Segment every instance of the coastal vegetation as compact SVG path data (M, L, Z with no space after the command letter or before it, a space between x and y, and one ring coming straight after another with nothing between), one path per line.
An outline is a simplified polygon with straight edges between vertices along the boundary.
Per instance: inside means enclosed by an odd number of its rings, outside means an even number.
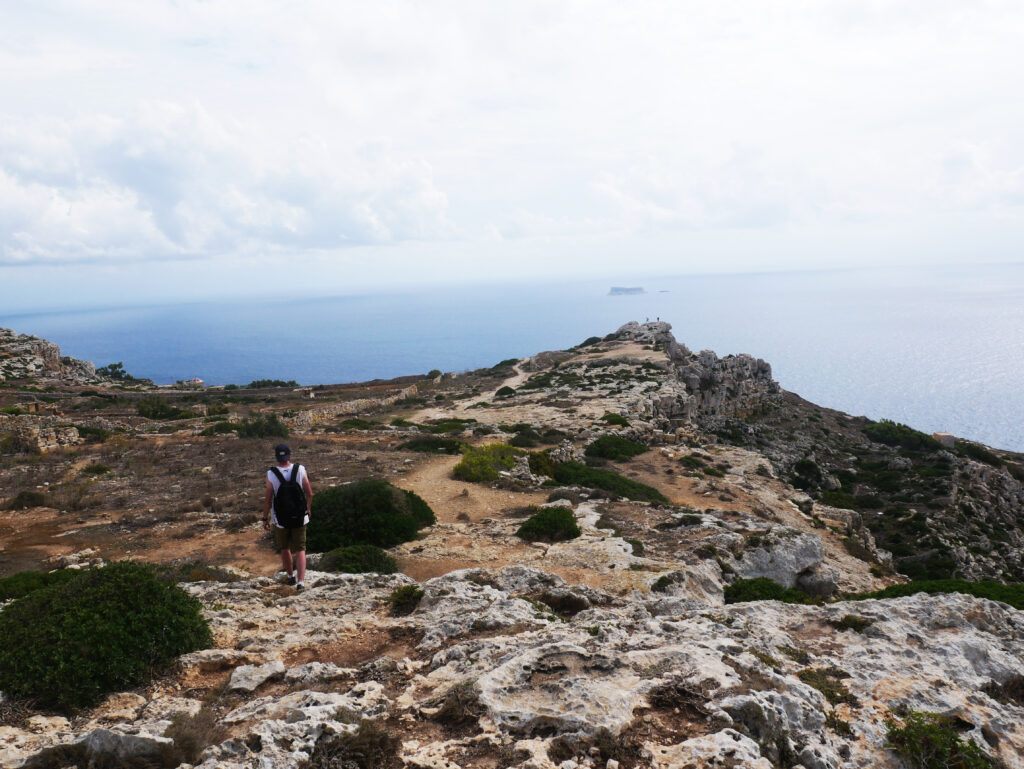
M153 567L123 561L81 572L73 578L33 590L0 612L0 690L17 697L26 697L67 711L94 705L110 692L120 691L146 683L155 672L185 652L210 646L213 641L199 602L175 585L162 581Z
M311 518L307 528L307 546L313 552L327 552L339 547L367 544L382 548L387 548L414 539L420 529L435 523L435 514L424 500L414 493L400 489L383 480L366 478L347 485L331 487L316 493L313 499Z

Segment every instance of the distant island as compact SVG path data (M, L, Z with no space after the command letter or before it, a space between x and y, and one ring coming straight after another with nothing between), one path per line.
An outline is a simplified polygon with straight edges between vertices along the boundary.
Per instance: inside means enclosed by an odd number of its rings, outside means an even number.
M612 296L627 295L632 295L645 294L646 292L643 287L622 287L612 286L608 294Z

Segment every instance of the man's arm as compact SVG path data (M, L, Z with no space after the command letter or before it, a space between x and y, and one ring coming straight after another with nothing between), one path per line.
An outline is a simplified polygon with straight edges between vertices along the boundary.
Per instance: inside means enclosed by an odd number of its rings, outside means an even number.
M307 515L311 514L311 508L313 496L313 492L307 476L303 476L303 487L305 492L307 504Z
M263 524L265 529L269 529L270 525L270 512L274 493L273 486L269 479L266 482L266 487L263 516Z

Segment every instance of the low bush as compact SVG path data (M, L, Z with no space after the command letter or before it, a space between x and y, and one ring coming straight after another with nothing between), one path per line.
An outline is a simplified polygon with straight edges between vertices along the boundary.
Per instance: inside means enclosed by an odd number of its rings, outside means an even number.
M41 589L55 585L62 584L82 573L78 570L68 569L61 569L53 572L27 571L19 572L4 578L0 579L0 601L20 598Z
M575 462L565 462L556 466L554 479L561 485L575 485L607 491L632 500L668 504L667 498L656 489L613 472L591 467Z
M955 452L960 455L971 459L997 467L1001 467L1005 464L1003 460L988 449L980 444L964 441L957 441L955 448Z
M239 581L241 577L233 571L206 563L200 560L187 560L179 563L169 564L160 564L152 567L158 577L163 581L171 585L183 582L211 582L230 583Z
M340 422L338 426L339 427L344 430L355 430L360 431L371 430L379 426L378 424L372 421L360 418L349 418Z
M506 444L497 443L476 447L468 447L461 462L457 464L453 470L453 478L470 482L490 482L498 479L500 470L511 470L514 466L516 456L524 455L523 451Z
M479 701L479 692L474 682L470 680L465 680L449 688L445 695L433 703L437 708L431 719L449 729L459 729L476 723L485 710Z
M46 495L42 492L35 490L22 490L7 503L8 510L22 510L37 507L41 507L46 505L47 499Z
M103 443L106 439L110 437L110 432L101 428L82 425L75 425L80 437L88 443Z
M388 599L391 606L391 614L394 616L401 616L411 614L419 604L424 595L424 591L416 585L405 585L394 589Z
M419 529L435 522L434 512L418 495L398 488L383 480L364 479L347 485L332 487L317 493L313 498L311 519L307 529L307 548L313 552L327 552L339 547L366 544L387 548L415 538Z
M504 399L510 397L515 396L516 392L514 388L507 386L503 386L497 390L495 394L495 397Z
M228 728L221 723L215 710L206 704L196 714L180 713L174 716L164 734L173 740L173 744L164 754L165 766L177 766L183 763L199 763L200 756L207 746L221 743L230 736Z
M447 438L434 435L427 435L414 438L399 445L397 449L427 453L448 454L459 454L466 445L452 438Z
M625 460L646 452L648 448L645 444L632 441L616 435L604 435L589 444L585 450L585 454L590 457L596 457L613 460Z
M188 418L196 415L190 412L179 409L173 406L158 396L148 396L141 399L136 406L137 413L141 416L149 419L160 420L175 420Z
M610 425L619 426L628 426L629 422L627 418L619 414L607 412L599 419Z
M276 388L299 387L295 380L262 379L251 381L246 387L249 389Z
M372 573L387 574L396 572L398 568L397 561L382 549L373 545L363 544L337 548L328 552L321 559L319 567L323 571L343 573Z
M82 469L82 473L90 475L102 475L111 472L111 468L105 464L99 463L95 463L89 465Z
M908 596L920 593L936 594L959 593L1002 602L1020 610L1024 610L1024 584L1020 583L1003 584L992 580L983 580L976 582L957 579L943 579L941 580L925 580L890 586L881 590L854 596L852 600L879 599Z
M958 732L952 719L936 713L914 711L900 718L892 716L886 719L887 735L887 747L898 755L909 769L993 769L998 766L973 740L964 741Z
M860 704L842 681L845 678L849 678L849 674L836 667L832 666L824 668L810 668L797 671L797 677L805 683L820 691L828 702L833 705L844 703L854 706Z
M372 721L362 720L354 731L338 733L326 732L316 739L309 761L304 765L304 769L392 769L401 765L398 756L398 750L402 742Z
M576 538L581 535L581 531L572 512L567 508L560 506L556 506L541 509L525 521L516 532L517 536L528 541L538 541L553 542L564 541Z
M239 425L226 421L218 421L205 428L200 434L204 436L213 436L237 432L239 428Z
M433 434L449 434L462 432L469 426L476 423L476 419L465 419L451 418L435 421L428 425L424 426L424 429Z
M883 420L876 423L872 423L863 429L864 434L873 441L893 446L897 446L912 451L939 451L942 447L941 443L931 436L913 429L906 425L889 420Z
M201 603L176 586L160 580L152 567L135 563L123 562L84 571L65 583L40 589L11 604L0 615L0 690L16 697L30 697L65 710L94 705L111 692L122 691L146 683L157 669L170 663L176 656L212 645L209 627L201 612Z
M759 577L751 579L738 579L732 584L725 587L724 596L726 604L754 601L769 600L777 600L782 602L799 604L808 603L813 600L809 595L797 589L785 587L765 577Z
M288 437L289 431L286 425L275 415L259 415L244 420L236 426L239 437L246 438Z
M530 469L532 473L553 478L555 475L556 462L550 458L550 454L546 452L531 452L528 457Z

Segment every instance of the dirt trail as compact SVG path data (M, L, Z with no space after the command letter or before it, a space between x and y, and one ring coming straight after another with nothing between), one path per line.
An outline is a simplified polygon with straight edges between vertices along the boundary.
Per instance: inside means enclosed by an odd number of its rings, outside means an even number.
M439 522L450 523L467 519L458 517L463 514L471 521L477 521L512 507L540 504L547 500L547 492L516 492L491 488L483 485L459 481L451 478L451 471L462 457L445 457L430 460L408 474L394 480L396 484L421 496L434 511Z

